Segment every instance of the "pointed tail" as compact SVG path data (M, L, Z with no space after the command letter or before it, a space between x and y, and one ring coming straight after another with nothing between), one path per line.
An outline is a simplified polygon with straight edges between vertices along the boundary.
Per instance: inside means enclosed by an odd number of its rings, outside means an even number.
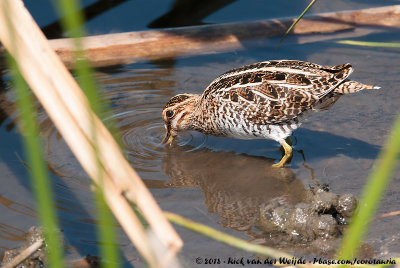
M364 90L376 89L380 89L380 87L379 86L369 85L364 84L354 81L350 80L346 80L335 88L334 92L341 94L349 94L357 92L366 89Z

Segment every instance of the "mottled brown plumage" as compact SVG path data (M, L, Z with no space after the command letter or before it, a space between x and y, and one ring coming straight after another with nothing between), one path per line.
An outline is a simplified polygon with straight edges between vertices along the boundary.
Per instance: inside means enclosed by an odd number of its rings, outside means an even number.
M307 62L288 60L277 60L257 63L237 68L227 72L216 78L206 89L202 95L190 94L180 94L172 98L164 107L162 115L165 123L166 133L165 142L169 142L182 130L197 130L207 135L222 136L246 139L266 138L275 140L281 143L285 150L285 155L276 166L283 166L291 154L292 148L284 141L300 124L300 120L307 114L312 111L327 109L336 102L341 95L356 92L363 89L373 89L378 87L367 85L346 79L353 70L351 64L345 64L334 66L323 66Z

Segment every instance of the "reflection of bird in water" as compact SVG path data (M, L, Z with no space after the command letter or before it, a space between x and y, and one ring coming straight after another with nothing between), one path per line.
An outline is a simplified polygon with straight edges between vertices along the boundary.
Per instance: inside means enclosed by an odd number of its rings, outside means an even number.
M268 203L274 198L285 196L286 201L292 204L298 203L305 198L306 191L301 181L297 179L291 169L277 169L265 165L265 158L245 155L240 155L230 152L215 152L205 149L188 152L179 147L168 148L163 160L163 171L172 179L166 184L170 187L179 188L198 187L202 190L205 197L205 202L210 212L219 214L222 219L221 225L225 227L243 231L251 229L259 213L260 204Z
M323 66L307 62L288 60L276 60L252 64L228 71L217 78L209 85L202 95L192 94L180 94L172 98L163 109L162 116L165 124L166 132L164 142L170 143L179 131L190 130L199 131L207 135L231 137L242 139L272 139L280 143L285 150L285 154L275 166L282 167L292 155L292 147L286 141L293 131L300 126L302 118L311 111L316 111L330 108L338 99L342 95L351 93L366 89L375 89L376 87L349 80L347 78L353 70L351 64L346 64L335 66Z
M162 164L163 170L170 178L168 182L163 181L159 183L158 187L184 188L196 187L201 189L205 198L205 203L210 213L217 213L221 219L219 223L221 226L243 232L256 242L304 254L331 254L336 248L338 238L341 232L338 214L348 218L355 206L355 199L350 195L338 195L320 190L305 188L301 180L297 179L291 169L284 168L278 169L265 165L265 158L245 155L238 155L232 152L215 152L205 149L188 152L185 147L167 147ZM157 187L154 180L146 183L149 187ZM342 213L346 210L348 214Z

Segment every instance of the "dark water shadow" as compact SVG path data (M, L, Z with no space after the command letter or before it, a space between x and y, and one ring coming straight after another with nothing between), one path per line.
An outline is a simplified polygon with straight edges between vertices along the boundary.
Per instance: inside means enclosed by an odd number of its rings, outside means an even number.
M355 159L363 158L364 159L376 159L381 147L358 139L338 135L324 131L320 131L303 128L298 128L291 137L293 145L293 157L288 167L294 168L308 162L315 162L322 159L330 158L342 155ZM209 136L206 143L203 146L214 151L218 151L232 152L238 154L246 154L250 156L260 156L264 158L267 163L278 161L285 152L279 150L279 143L272 140L242 140L230 138L222 138Z
M176 0L170 10L155 20L148 24L148 28L170 28L165 30L167 34L179 36L196 41L208 43L210 46L217 45L220 40L225 40L227 36L233 37L237 40L241 48L247 49L266 45L275 47L278 43L278 38L271 43L270 39L283 36L294 20L294 18L271 19L267 21L255 21L246 23L234 21L228 24L212 24L204 25L203 19L234 2L236 0L202 1L195 0L185 1ZM330 23L343 26L342 30L335 30L334 33L341 32L353 33L355 28L376 28L383 29L382 25L377 23L373 20L367 21L358 18L354 15L356 19L354 22L346 16L342 18L328 18L321 15L307 14L306 18L315 22ZM184 32L170 27L190 26L203 25L203 27L191 28L187 28ZM322 35L330 35L331 31L326 31L321 25L321 29L314 30ZM290 35L292 40L297 40L299 35ZM388 29L396 29L396 26L384 26ZM227 48L228 51L233 48ZM172 58L177 55L171 55ZM226 45L231 47L231 44ZM215 42L215 44L210 43Z
M0 130L0 146L1 150L0 159L0 171L1 175L0 182L1 187L0 198L0 227L0 239L1 243L0 250L0 260L4 251L14 246L19 246L23 243L26 234L30 226L26 227L26 221L33 225L37 223L37 211L35 207L29 203L32 201L30 196L24 197L19 191L26 189L27 192L31 192L31 187L28 179L26 179L28 174L26 168L18 160L16 154L22 155L22 145L19 137L13 133L7 132ZM3 122L7 125L10 120L8 119ZM25 222L18 222L21 218Z
M83 14L86 22L87 22L106 12L127 1L128 0L100 0L85 7L80 10ZM62 38L64 31L61 23L61 19L59 19L45 26L41 27L41 29L45 35L49 39Z
M381 148L382 147L357 139L343 136L323 131L312 130L304 128L300 128L294 132L293 139L295 149L303 151L307 160L315 161L319 159L334 157L340 155L344 155L348 157L356 159L360 158L369 159L376 159Z
M176 0L168 12L159 17L148 24L148 28L156 28L177 27L199 25L205 24L201 21L208 16L232 3L237 0Z
M15 108L16 110L14 103L8 100L8 96L7 95L9 86L5 80L5 75L7 74L8 70L4 68L3 70L0 66L0 126L3 126L7 131L11 131L15 127L15 123L13 120L9 120L9 119L15 112Z

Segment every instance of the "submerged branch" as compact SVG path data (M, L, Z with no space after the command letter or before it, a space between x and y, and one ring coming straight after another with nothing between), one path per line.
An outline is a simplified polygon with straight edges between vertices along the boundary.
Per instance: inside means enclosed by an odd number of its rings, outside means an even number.
M185 27L169 29L120 33L91 36L82 39L87 57L93 66L102 66L137 62L147 60L154 60L193 55L218 53L240 49L244 49L243 41L282 36L297 18L284 18L282 19L262 20L249 22L231 23ZM292 29L291 34L302 34L325 33L354 29L361 26L384 27L400 27L400 5L389 6L352 11L344 11L332 13L325 13L304 17ZM72 67L75 59L73 42L69 39L57 39L49 41L51 46L67 66Z
M28 247L15 257L9 262L2 266L0 267L3 268L13 268L17 266L28 258L33 254L39 249L43 246L43 240L38 240Z

